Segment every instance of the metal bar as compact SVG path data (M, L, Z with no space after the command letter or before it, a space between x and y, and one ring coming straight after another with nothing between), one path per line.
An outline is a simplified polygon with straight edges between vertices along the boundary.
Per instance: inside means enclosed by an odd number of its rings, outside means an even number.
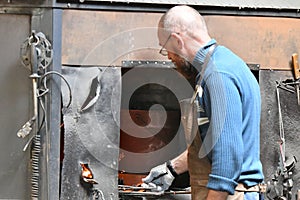
M112 3L108 1L96 2L91 3L91 2L85 3L87 2L80 3L67 1L69 2L63 1L59 1L55 3L55 7L60 7L76 9L98 9L105 10L142 12L164 12L175 5L177 5L176 2L167 4L143 3L134 3L129 1L124 3L125 2L114 2ZM234 15L257 16L261 16L284 17L288 17L299 18L300 14L298 9L294 9L288 8L290 9L268 8L245 8L230 6L227 7L214 5L215 6L201 5L195 5L186 3L187 5L191 5L201 13L204 15Z
M49 128L48 161L48 187L48 200L55 200L59 199L60 179L60 134L61 112L61 96L60 92L61 88L61 80L59 77L53 76L50 82L49 108ZM53 58L51 71L61 72L61 49L62 37L61 39L62 31L62 9L51 9L52 36Z
M44 97L45 105L45 127L41 131L41 146L42 144L41 159L40 179L41 184L39 197L42 199L55 200L59 199L60 179L60 133L61 107L60 109L61 101L61 81L60 77L52 76L48 84L49 93ZM37 32L43 32L52 43L53 55L52 64L46 69L49 71L61 72L61 49L62 17L62 10L58 9L44 9L41 15L32 15L31 29Z
M280 100L280 96L279 87L280 83L278 82L276 82L276 92L278 108L279 125L280 141L281 139L279 146L280 154L279 152L280 158L280 164L279 162L281 172L284 173L285 169L285 140L284 129L282 116Z
M90 3L83 3L64 1L55 2L52 5L42 4L41 5L35 4L14 3L8 4L0 4L0 13L4 13L6 14L10 13L19 14L35 14L40 13L41 15L43 9L65 9L88 10L120 11L139 12L155 12L162 13L166 11L170 8L176 4L154 4L147 3L113 2L114 3L107 1ZM300 17L299 9L294 9L290 8L286 9L272 8L245 8L235 7L213 6L193 5L201 14L206 15L225 15L248 16L283 17L296 18Z
M147 195L154 196L171 195L187 194L191 194L191 191L187 190L183 190L181 191L167 191L161 192L145 191L140 191L142 192L136 191L119 191L119 194L123 195L126 196L124 195L131 196L149 196Z
M135 67L146 67L148 68L149 66L161 68L161 67L170 68L175 68L174 64L172 62L168 61L160 61L142 60L138 61L134 60L124 60L126 61L122 61L122 67L130 67L128 68Z

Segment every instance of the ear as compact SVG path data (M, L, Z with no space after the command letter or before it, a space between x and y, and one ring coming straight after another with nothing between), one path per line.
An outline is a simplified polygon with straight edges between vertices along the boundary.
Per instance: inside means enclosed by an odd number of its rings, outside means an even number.
M184 45L184 43L183 39L180 34L181 33L174 33L176 32L172 33L172 38L173 36L176 41L176 44L178 49L182 49Z

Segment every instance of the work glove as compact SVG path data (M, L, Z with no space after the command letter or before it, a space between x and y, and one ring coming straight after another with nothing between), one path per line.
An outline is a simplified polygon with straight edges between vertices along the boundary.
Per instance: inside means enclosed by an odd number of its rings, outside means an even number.
M150 172L147 177L143 178L142 181L146 184L150 187L152 191L156 191L159 192L167 190L170 187L176 176L178 176L177 174L172 167L170 163L170 161L167 162L161 165L155 167L150 170Z

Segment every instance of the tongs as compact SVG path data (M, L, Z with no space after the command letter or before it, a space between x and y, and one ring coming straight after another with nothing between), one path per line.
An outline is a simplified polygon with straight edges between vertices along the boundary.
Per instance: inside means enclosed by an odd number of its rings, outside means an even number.
M145 185L138 186L122 185L118 185L119 190L119 194L125 195L140 196L147 196L145 195L157 196L173 194L189 194L191 193L190 188L177 190L159 191L152 191L157 187L155 186L143 186Z

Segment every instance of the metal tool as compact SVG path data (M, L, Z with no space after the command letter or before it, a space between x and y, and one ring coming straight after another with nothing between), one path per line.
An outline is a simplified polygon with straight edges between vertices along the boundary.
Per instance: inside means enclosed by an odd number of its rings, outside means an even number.
M24 66L30 70L32 70L32 63L35 63L35 67L39 70L44 70L51 64L53 56L53 50L51 46L51 44L47 39L45 35L41 32L36 33L33 29L31 36L27 38L21 46L20 51L21 57L21 61ZM32 58L32 49L34 45L36 52L36 57Z
M121 190L151 190L157 188L154 186L147 186L147 187L142 185L140 186L123 185L122 185L118 185L118 189Z
M296 86L295 87L297 95L297 100L299 106L300 104L300 92L299 88L300 82L300 75L299 66L298 59L298 55L299 54L295 53L293 54L292 55L292 63L294 74L295 83L298 83L294 85Z
M292 200L293 177L292 179L293 171L293 170L297 161L296 157L291 155L287 155L286 152L285 136L283 124L283 120L281 110L280 99L280 95L279 88L284 89L289 92L291 92L284 87L281 86L285 84L286 83L276 81L276 90L278 107L279 123L279 131L280 135L279 148L279 165L277 170L272 179L273 186L271 183L268 183L268 190L267 195L268 199ZM291 81L285 81L284 82L288 83Z
M278 107L279 125L280 141L280 145L279 143L280 149L280 169L283 173L284 172L285 154L285 140L284 131L282 115L281 111L280 96L279 89L280 85L280 82L276 82L276 91Z
M29 135L32 130L32 126L34 123L36 119L36 116L34 116L28 121L27 121L17 133L17 136L23 138L24 138L28 135Z
M29 139L25 146L24 145L23 151L26 151L27 147L32 143L31 154L31 168L32 172L31 177L31 198L35 200L39 199L40 183L40 153L42 148L40 130L40 125L39 100L39 81L42 75L45 71L52 61L52 57L53 53L50 42L46 39L45 35L41 32L37 33L33 30L31 34L25 41L21 46L21 61L23 65L31 71L30 77L32 81L33 109L33 117L23 125L21 129L17 132L17 136L24 138L32 132L34 133Z
M32 79L33 99L33 112L35 120L33 125L34 134L33 138L32 157L32 175L31 180L32 188L32 199L38 199L39 197L39 164L41 148L40 136L38 128L39 124L39 115L38 108L39 110L38 101L38 80L40 77L38 70L38 47L37 47L40 41L38 36L36 35L34 31L33 30L32 35L29 39L30 49L31 53L30 51L31 58L30 56L31 73L30 78ZM27 149L22 149L25 150Z
M136 196L157 196L168 195L187 194L191 194L190 188L178 190L160 191L159 192L153 191L151 190L157 188L155 187L150 187L136 186L124 185L120 185L118 186L119 190L119 194L121 195Z

